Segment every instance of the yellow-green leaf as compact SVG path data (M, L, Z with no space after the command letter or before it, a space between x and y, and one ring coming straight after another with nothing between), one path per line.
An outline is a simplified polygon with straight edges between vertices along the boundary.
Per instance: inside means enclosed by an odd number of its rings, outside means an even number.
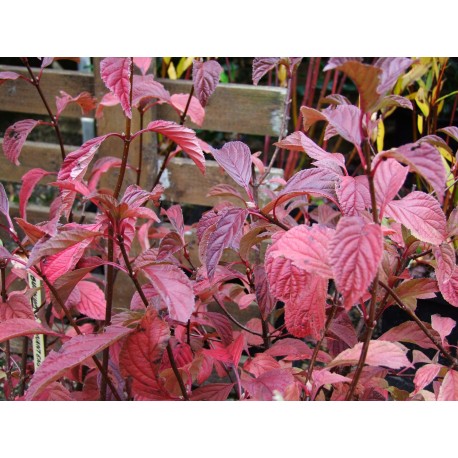
M376 139L377 147L378 151L383 151L384 141L385 130L384 123L382 119L380 119L378 123L377 135Z
M423 88L419 88L416 95L415 100L418 106L426 119L429 115L430 109L428 99L427 101L427 96L426 92Z
M194 57L182 57L179 62L176 69L176 73L178 78L180 78L185 71L191 66L194 59Z
M421 115L417 115L417 127L420 134L424 133L423 132L423 117Z

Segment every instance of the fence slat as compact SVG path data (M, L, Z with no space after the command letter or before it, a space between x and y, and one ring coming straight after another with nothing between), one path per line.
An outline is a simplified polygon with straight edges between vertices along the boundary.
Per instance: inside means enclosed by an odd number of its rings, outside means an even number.
M233 132L245 134L278 136L282 121L282 110L286 89L282 88L260 86L256 87L242 84L220 84L210 99L206 109L206 115L203 130L226 132ZM108 91L98 77L94 82L94 74L74 71L46 69L41 80L42 90L54 110L54 101L58 90L63 90L73 96L86 90L99 98ZM34 87L21 80L5 81L0 88L0 109L7 112L30 113L41 115L48 115ZM191 81L158 79L171 93L190 93ZM163 104L157 107L157 119L179 120L175 111L167 105ZM75 105L70 105L63 115L75 118L81 117L81 109ZM27 70L22 67L0 65L0 71L13 71L27 76ZM122 111L118 107L109 111L109 117L123 118ZM95 69L98 76L98 63L99 59L95 59ZM200 128L194 124L186 123L193 128Z
M55 113L55 97L61 94L57 91L62 90L73 96L75 96L81 92L86 91L92 94L94 93L94 78L93 74L74 71L46 69L43 74L40 85L44 94L47 99L51 109ZM45 120L49 120L48 114L41 100L35 87L20 79L4 82L0 89L0 108L2 111L22 113L31 113L41 115L47 115ZM65 111L65 116L76 118L81 118L81 109L75 104L71 104ZM0 72L5 71L12 71L28 77L28 72L24 67L14 66L4 66L0 65Z

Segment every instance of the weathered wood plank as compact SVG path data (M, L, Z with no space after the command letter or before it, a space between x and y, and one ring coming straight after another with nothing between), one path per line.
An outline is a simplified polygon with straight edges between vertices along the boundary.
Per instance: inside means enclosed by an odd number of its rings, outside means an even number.
M236 185L233 181L219 166L214 160L206 160L206 172L204 176L189 158L173 158L164 172L161 182L165 188L165 199L173 202L185 204L192 204L204 206L212 206L222 199L217 197L207 197L207 193L212 186L219 184L229 184L235 187L242 195L246 197L245 191ZM36 142L26 142L20 158L21 166L16 166L8 161L3 154L0 154L0 180L12 182L21 182L22 175L32 168L37 167L44 168L49 171L58 171L61 161L59 145ZM130 184L135 182L135 175L126 176L126 183ZM282 170L273 168L271 173L275 176L282 176ZM49 177L44 179L42 183L53 181L55 177ZM67 147L67 151L73 151L76 147ZM117 150L121 149L119 139L117 143ZM232 200L225 197L224 200Z
M245 134L278 136L281 128L284 101L287 89L281 88L244 85L240 84L219 84L210 99L206 107L206 113L204 123L201 129L205 130L225 132L233 132ZM189 93L192 85L191 81L158 79L171 93ZM178 121L178 114L167 105L158 105L158 119L166 119ZM188 126L195 129L200 127L187 121Z
M22 79L7 81L0 86L0 108L2 111L23 113L30 113L47 116L42 119L46 121L50 119L36 88ZM75 96L81 92L86 91L92 94L94 93L94 78L93 74L74 71L46 69L43 73L40 86L50 106L51 110L55 113L55 97L59 94L58 90L62 90L73 96ZM76 104L72 104L65 110L64 115L70 117L77 118L81 117L81 109ZM0 66L0 71L12 71L28 77L28 72L24 67L14 66Z
M220 84L210 99L206 109L206 117L202 129L211 131L230 132L245 134L278 136L282 120L282 109L286 92L284 88L254 86L238 84ZM84 90L96 95L99 100L107 91L104 85L98 77L94 79L94 74L73 71L45 69L41 82L42 89L52 109L56 108L54 102L59 90L63 90L71 95L76 95ZM9 112L30 113L48 116L35 87L22 80L5 81L0 88L0 110ZM171 93L190 93L191 81L158 79ZM112 125L118 127L117 131L121 131L124 124L122 113L119 107L106 109L106 116L99 121L101 128L113 115L118 120ZM156 119L179 120L176 112L168 106L164 104L157 107ZM70 105L63 115L70 117L81 117L81 109L75 105ZM13 71L27 76L27 71L23 67L11 66L0 66L0 71ZM100 59L94 59L95 74L98 75L98 63ZM187 124L193 128L200 128L192 123Z
M57 144L38 142L25 142L19 160L21 165L17 166L7 160L3 152L0 152L0 180L11 182L21 182L22 176L32 168L41 168L51 172L57 172L62 162L60 148ZM53 181L55 181L56 177L51 176L43 179L40 183L43 184ZM75 146L64 145L67 154L77 149ZM3 138L0 138L0 151L3 147Z

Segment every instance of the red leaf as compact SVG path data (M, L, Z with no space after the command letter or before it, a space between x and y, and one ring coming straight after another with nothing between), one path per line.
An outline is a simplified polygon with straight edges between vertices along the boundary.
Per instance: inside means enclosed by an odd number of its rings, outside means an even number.
M195 308L195 303L193 289L193 285L191 281L184 273L181 269L173 265L158 264L154 265L144 266L142 269L151 281L153 286L159 294L166 305L172 319L186 324Z
M57 382L53 382L47 386L35 399L37 401L75 401L68 389L61 384Z
M394 369L399 369L403 367L411 367L411 363L406 356L407 348L399 344L385 341L375 340L370 341L365 364L372 366L382 366ZM327 369L340 365L355 365L358 363L362 348L364 342L360 342L350 349L345 350L336 357L332 362L327 365Z
M303 151L310 157L316 160L330 160L334 162L345 170L345 160L343 155L339 153L328 153L300 131L296 131L289 135L279 142L275 143L274 145L293 151Z
M183 241L179 234L175 232L169 232L162 240L160 245L159 250L157 257L157 261L162 261L166 259L170 256L179 251L183 248Z
M253 85L257 86L261 78L271 70L276 67L280 60L277 56L276 58L272 57L258 57L254 58L252 66L252 73Z
M93 192L96 191L97 185L99 181L102 174L106 172L111 168L120 167L123 161L119 158L110 156L104 156L95 162L92 167L90 176L88 182L88 186L89 190Z
M265 353L274 357L285 356L285 359L310 359L314 351L308 347L306 343L300 340L291 338L284 338L274 343ZM317 361L326 362L332 361L331 360L330 356L326 353L320 350L318 353Z
M208 278L212 279L224 249L230 247L234 239L241 230L245 221L247 214L246 210L237 207L233 207L226 211L219 220L214 231L209 237L207 246L205 263L207 270Z
M403 281L400 285L395 288L396 294L400 297L403 302L413 310L416 308L417 299L427 299L434 298L438 290L438 286L435 280L427 278L416 278ZM390 298L388 304L394 303L394 300Z
M122 348L119 358L119 363L121 374L125 377L129 376L132 377L132 391L137 395L144 396L148 398L161 392L161 388L158 373L164 351L168 343L170 336L170 331L168 325L161 319L157 315L156 311L150 307L133 333L128 336Z
M415 391L412 394L413 396L423 389L433 381L436 377L443 366L438 364L427 364L417 369L414 378Z
M252 171L251 166L251 155L249 147L241 141L233 141L225 144L220 150L212 149L212 153L215 159L218 163L231 177L236 183L243 187L249 192L249 185L251 178Z
M58 174L58 181L73 180L82 181L89 165L98 149L104 140L112 134L109 134L98 137L96 137L86 142L79 148L66 156Z
M437 349L436 345L428 338L415 322L411 321L407 321L390 329L378 338L379 341L402 342L412 343L426 349ZM427 323L423 323L435 338L439 338L438 333Z
M366 293L367 289L374 278L381 260L383 251L383 240L381 228L378 224L368 223L361 217L341 217L336 229L336 233L329 243L330 259L337 287L344 297L345 305L348 309Z
M62 335L49 329L45 328L40 324L35 321L35 319L16 318L12 318L6 321L0 322L0 343L8 340L23 336L31 336L37 334L44 334L59 337Z
M392 201L399 191L404 183L408 173L408 167L403 167L398 161L390 158L378 164L374 178L374 184L376 195L376 199L379 210L380 219L382 218L384 213L385 207L388 203Z
M88 92L83 92L75 97L73 97L61 90L60 92L61 96L60 97L56 96L56 104L57 110L56 117L58 118L68 105L70 103L74 103L78 104L81 108L83 115L87 114L91 111L96 108L96 99Z
M266 272L264 266L260 265L256 265L254 268L254 279L256 299L263 319L267 320L270 314L275 307L276 301L269 291L269 286Z
M291 177L288 181L284 189L279 193L277 198L266 205L262 210L264 213L268 213L276 206L289 200L294 197L305 195L324 197L332 201L337 204L337 198L335 188L340 179L339 175L328 170L317 168L313 168L300 171Z
M152 61L152 57L134 57L133 59L134 65L136 65L140 70L143 76L146 74L150 66Z
M439 392L437 399L439 401L458 401L458 371L451 369L450 368L445 376L441 386Z
M7 71L5 72L0 72L0 85L4 83L5 81L10 80L15 80L21 77L22 76L14 72Z
M320 339L325 323L325 310L328 285L328 281L320 276L303 273L306 278L302 285L292 285L296 289L296 294L292 294L290 300L285 303L285 323L288 330L293 336L301 338L309 336L315 339Z
M131 70L131 58L119 58L109 57L104 59L100 63L100 67L101 77L107 88L119 98L125 114L128 118L132 118L132 113L130 103L130 96L131 86L130 82Z
M225 401L228 397L235 383L211 383L206 385L198 387L197 389L193 390L189 400L193 401Z
M187 112L187 116L189 116L192 122L196 124L200 127L202 126L204 121L205 115L205 111L203 107L199 101L196 97L192 96L189 105ZM170 98L169 104L179 111L181 116L184 112L188 103L189 98L189 94L173 94Z
M7 128L4 135L3 148L5 155L8 160L16 165L20 165L18 160L23 146L29 134L41 121L30 119L26 119L17 122Z
M432 145L426 142L407 144L396 149L382 152L375 157L373 165L375 166L379 160L385 157L391 157L409 166L411 172L417 173L423 176L430 184L436 192L439 202L442 203L445 189L446 179L446 172L440 152Z
M17 291L13 291L8 294L8 298L6 302L0 302L0 321L3 321L15 318L20 318L33 320L35 317L33 313L31 304L29 298L22 292Z
M94 282L85 281L81 281L78 283L78 287L80 294L80 300L76 306L76 309L81 313L91 318L98 320L104 320L105 318L106 303L104 293Z
M25 397L26 400L31 400L37 396L50 384L63 376L67 370L81 363L88 358L98 353L132 332L132 329L119 326L108 326L103 333L77 336L64 343L58 351L51 351L40 366L33 376Z
M103 115L103 111L104 107L111 107L120 104L120 100L116 94L110 92L106 94L105 94L100 101L97 106L95 117L97 119L101 118ZM135 105L134 102L133 105Z
M242 385L248 392L252 399L266 401L271 401L276 391L283 395L288 387L294 383L295 379L289 369L275 369L266 372L254 379L246 379L242 380Z
M249 372L256 377L260 376L261 374L273 369L281 368L280 363L270 355L263 353L258 353L253 359L249 359L244 363L243 368L244 370Z
M451 318L447 317L442 317L437 314L431 315L431 325L433 329L437 331L440 336L442 344L444 344L445 338L449 335L456 325L456 321Z
M195 60L193 62L192 77L196 94L202 106L205 107L209 98L216 88L219 82L220 76L223 70L220 64L216 60L212 60L203 62Z
M436 245L440 245L446 239L446 219L442 209L438 201L433 197L420 191L413 191L404 198L390 202L386 207L386 213L398 222L402 224L411 231L414 236L420 240L426 242Z
M369 184L366 176L364 175L354 177L348 176L344 176L340 178L340 182L336 182L336 193L344 216L358 216L367 209L371 207L371 199L369 189Z
M343 376L339 374L329 372L327 369L321 369L319 370L314 370L312 374L313 390L312 388L311 398L314 399L319 389L324 385L348 382L346 383L352 382L350 378Z
M266 257L276 257L281 256L292 261L295 266L310 273L317 274L328 279L333 277L328 255L328 243L334 234L335 230L319 225L314 225L310 227L303 225L299 225L289 230L276 239L276 240L268 249L266 253Z
M143 132L150 131L158 132L168 137L180 147L194 162L203 174L205 171L205 161L203 153L197 139L195 132L192 130L170 121L166 121L158 120L159 121L154 121L148 124L147 128L136 133L134 137Z
M22 184L21 188L19 192L19 207L21 219L22 218L26 220L26 207L29 199L37 183L44 177L50 175L54 175L54 172L48 172L40 168L35 168L30 170L22 176Z

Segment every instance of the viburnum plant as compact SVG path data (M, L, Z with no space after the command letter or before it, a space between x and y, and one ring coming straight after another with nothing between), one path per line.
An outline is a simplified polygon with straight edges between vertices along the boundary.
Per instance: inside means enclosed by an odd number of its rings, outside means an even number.
M19 121L6 130L3 146L6 157L18 165L21 149L30 131L43 123L54 126L62 151L62 164L54 183L60 194L50 206L49 220L36 225L27 221L26 206L35 185L50 172L33 168L24 177L19 199L20 217L15 219L25 237L19 235L10 217L6 192L0 187L0 208L15 249L0 248L3 299L0 305L0 342L21 336L46 335L46 355L40 366L6 353L4 388L7 399L44 400L357 400L458 400L458 362L455 348L446 341L456 322L434 313L430 323L419 320L415 312L417 299L432 298L439 292L453 306L458 308L458 271L455 254L458 219L456 206L456 158L444 138L432 133L413 143L378 152L381 122L396 108L412 109L410 99L391 93L397 81L415 62L406 58L381 58L371 66L357 59L331 58L324 70L340 70L353 81L360 95L356 105L340 94L327 96L327 109L301 108L303 129L287 135L291 85L287 91L283 124L273 157L266 167L244 142L230 141L217 150L198 139L194 131L184 126L187 115L200 117L219 80L221 68L216 60L194 60L192 93L173 97L148 72L150 59L106 58L100 63L101 76L109 91L97 107L100 115L103 106L121 104L126 120L125 133L113 132L88 141L75 151L66 155L59 129L59 116L69 103L78 103L85 111L96 107L90 94L58 95L54 112L40 90L41 70L53 61L46 57L37 76L24 58L30 79L11 72L0 73L0 81L21 78L36 86L52 121L30 120ZM209 195L234 197L238 204L224 201L202 215L196 226L200 266L193 265L186 242L183 214L179 204L154 212L164 190L159 180L171 157L183 151L205 173L204 151L212 156L238 186L219 185L209 190ZM140 140L145 132L157 132L170 141L165 157L152 190L124 182L131 142ZM306 134L317 121L326 123L324 142L337 135L353 146L359 164L350 167L344 154L328 152ZM131 132L132 110L144 112L155 103L169 103L180 115L181 124L157 119L137 132ZM280 149L306 154L309 165L286 181L269 175ZM253 81L255 85L271 70L281 66L289 82L301 60L296 58L256 58L253 62ZM136 289L127 310L112 315L113 291L116 270L128 274ZM374 331L388 307L400 307L410 319L379 336ZM109 137L118 137L123 159L108 157L94 161L98 147ZM92 223L76 222L75 201L95 204L98 214ZM43 300L35 314L29 301L38 291L27 282L30 275L42 283ZM111 168L119 169L114 191L99 187L99 178ZM389 385L391 375L414 377L412 393ZM413 268L420 262L434 271L436 277L414 278ZM458 128L451 126L440 131L458 142ZM233 251L233 261L223 261L224 250ZM233 316L234 307L247 316L246 321ZM102 281L93 271L102 267L106 273ZM422 191L409 184L414 175ZM22 280L22 292L11 287ZM141 252L132 249L136 238ZM141 175L141 160L136 169Z

